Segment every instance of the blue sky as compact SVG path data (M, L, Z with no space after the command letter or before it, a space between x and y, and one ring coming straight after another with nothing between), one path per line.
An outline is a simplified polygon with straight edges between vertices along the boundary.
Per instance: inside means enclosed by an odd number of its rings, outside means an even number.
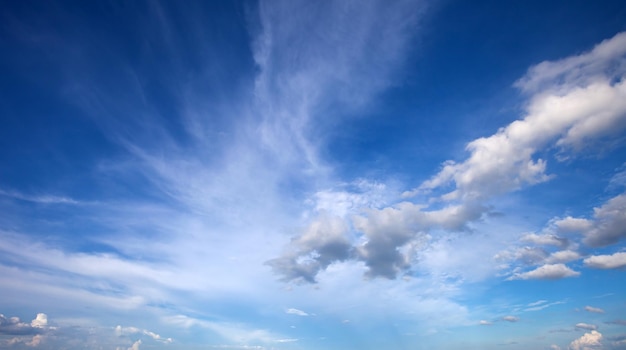
M564 349L626 349L626 4L622 1L302 1L133 1L5 1L0 10L0 309L0 348L15 349Z

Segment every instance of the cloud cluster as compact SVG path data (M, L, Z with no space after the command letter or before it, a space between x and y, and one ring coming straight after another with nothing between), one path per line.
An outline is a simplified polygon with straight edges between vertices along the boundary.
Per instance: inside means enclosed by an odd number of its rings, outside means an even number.
M34 335L42 333L49 329L48 324L47 315L43 313L39 313L30 323L23 322L17 317L12 317L8 318L1 314L0 315L0 334L13 335Z
M270 265L286 280L301 278L312 283L315 275L329 266L332 262L354 259L363 261L368 268L367 276L393 278L412 267L416 247L424 246L424 241L433 230L460 231L466 228L468 223L478 220L488 209L483 203L492 197L552 179L546 171L547 161L536 157L539 152L551 147L560 149L560 159L567 152L577 152L587 143L601 140L626 126L626 80L622 79L626 72L623 55L626 42L626 33L622 33L599 44L590 51L558 61L542 63L532 68L515 85L530 96L524 117L502 128L492 135L469 142L467 146L469 157L461 162L447 161L438 173L415 189L404 193L404 198L420 195L432 196L425 205L405 201L379 208L366 208L348 218L342 217L347 223L341 230L328 227L318 239L311 239L308 230L292 240L292 253L270 261ZM584 230L584 243L593 247L616 243L624 235L626 198L622 195L614 198L601 207L594 210L594 221L568 217L552 224L556 232L541 234L529 233L520 240L532 246L508 253L528 265L542 265L534 270L515 274L511 279L553 279L580 275L564 264L581 258L572 242L558 233ZM431 193L444 191L452 185L453 189L435 198ZM328 246L327 253L319 252ZM298 258L306 263L297 264ZM298 243L304 240L312 244ZM360 237L361 241L349 238ZM545 246L554 247L546 251Z
M600 349L603 347L601 342L603 338L602 334L596 330L592 330L591 332L585 334L579 338L571 342L569 346L569 350L589 350Z

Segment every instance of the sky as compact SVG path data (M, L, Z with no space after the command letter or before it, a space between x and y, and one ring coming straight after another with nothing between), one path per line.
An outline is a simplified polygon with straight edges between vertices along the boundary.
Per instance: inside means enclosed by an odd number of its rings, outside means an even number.
M626 349L626 4L622 1L549 0L247 1L0 1L0 349L331 349L542 349L557 350Z

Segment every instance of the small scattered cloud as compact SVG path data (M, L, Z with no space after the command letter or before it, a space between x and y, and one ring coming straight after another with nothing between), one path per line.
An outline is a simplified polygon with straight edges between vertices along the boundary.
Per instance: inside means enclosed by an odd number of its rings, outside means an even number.
M597 330L598 327L596 325L584 323L577 323L575 326L575 328L579 329L590 330Z
M594 313L604 313L605 311L603 309L595 307L589 306L585 306L584 309L589 312Z
M591 256L583 260L584 264L589 267L593 268L602 269L613 269L626 267L626 252L619 252L611 255L603 255Z
M119 325L115 327L115 333L118 337L123 336L134 334L140 334L145 335L157 341L164 343L172 343L174 339L170 338L165 338L158 334L148 330L135 327L123 327Z
M544 234L540 235L533 233L529 233L521 237L520 241L540 245L549 245L563 248L567 246L569 242L566 238L563 238L553 234Z
M619 325L626 326L626 320L622 319L618 319L616 320L604 322L607 324Z
M593 329L591 332L585 334L579 338L571 342L569 346L569 350L586 350L601 349L602 345L601 341L603 337L601 333Z
M508 315L503 317L502 320L509 322L517 322L519 321L519 317Z
M563 251L558 251L551 254L546 260L547 263L566 263L572 261L577 260L581 258L581 256L578 252L571 250L561 250Z
M309 316L309 314L301 310L293 308L290 308L286 310L287 315L288 314L291 314L301 316Z
M279 339L275 340L275 342L280 343L287 343L296 342L300 339L292 338L287 338L285 339Z
M570 277L576 277L580 275L580 272L575 271L563 264L547 264L533 270L523 273L517 273L507 279L512 280L525 280L532 279L549 280L553 280Z
M479 321L479 325L492 325L492 322L484 320L480 320L482 321Z
M139 350L140 346L142 343L142 341L140 340L138 340L134 342L132 346L127 349L129 350Z

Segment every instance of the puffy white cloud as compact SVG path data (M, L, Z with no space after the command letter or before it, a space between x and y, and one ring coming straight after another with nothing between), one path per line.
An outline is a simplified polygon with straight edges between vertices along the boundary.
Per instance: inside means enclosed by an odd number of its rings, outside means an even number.
M309 314L301 310L293 308L290 308L286 310L286 313L291 314L292 314L300 316L309 316Z
M466 148L470 155L465 161L459 163L451 161L445 162L440 172L424 183L416 191L406 192L410 195L439 188L454 182L455 189L441 198L448 199L471 199L484 198L518 189L526 185L530 185L549 180L550 176L546 174L546 160L536 158L537 152L552 143L563 148L579 149L587 142L617 131L626 126L626 82L621 80L626 70L626 65L617 62L623 62L623 56L626 34L622 33L596 46L591 52L553 62L544 62L530 69L525 77L519 80L516 85L525 91L533 94L525 117L506 126L493 135L471 141Z
M484 320L480 320L479 323L479 325L492 325L492 322Z
M568 240L565 238L550 234L546 234L540 235L533 233L528 233L520 238L521 241L538 245L550 245L560 247L562 248L568 246Z
M603 309L595 307L589 306L585 306L584 309L585 310L589 312L596 313L604 313L605 311Z
M601 349L602 345L601 341L603 337L601 333L593 329L591 332L585 334L579 338L571 342L569 346L569 350L588 350Z
M509 322L517 322L519 321L519 317L508 315L503 317L502 320Z
M43 313L38 313L35 319L31 321L31 326L37 328L45 328L48 324L48 322L47 315Z
M592 330L597 330L597 326L592 324L582 323L578 323L574 326L579 329Z
M134 342L132 346L127 349L130 350L139 350L140 348L140 344L141 346L142 342L141 340L138 340Z
M583 260L586 266L594 268L603 269L610 269L621 268L626 267L626 252L619 252L611 255L603 255L591 256Z
M574 218L569 216L562 219L558 219L553 223L558 230L563 233L567 233L578 232L578 233L585 232L592 227L592 222L586 219L580 218Z
M565 250L561 251L553 252L546 260L547 263L564 263L580 259L582 257L581 256L578 252L570 250Z
M580 273L571 269L563 264L546 264L538 268L527 272L521 273L517 273L510 277L509 276L509 280L515 280L519 279L523 280L532 279L544 279L551 280L564 278L569 277L576 277L580 275Z

